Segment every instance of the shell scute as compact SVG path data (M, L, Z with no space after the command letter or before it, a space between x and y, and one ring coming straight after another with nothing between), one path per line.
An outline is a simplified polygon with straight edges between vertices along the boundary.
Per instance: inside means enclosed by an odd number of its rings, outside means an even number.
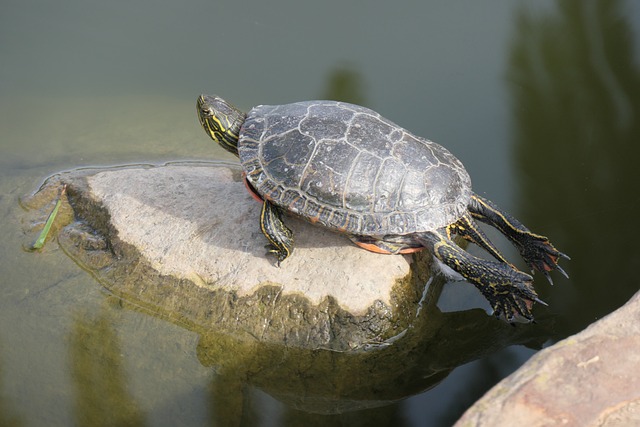
M466 212L471 193L470 179L462 164L444 148L432 142L414 135L371 110L354 105L332 101L310 101L277 106L259 106L250 111L241 129L238 150L247 178L261 195L285 209L334 229L358 235L381 236L387 234L406 234L437 229L455 221Z

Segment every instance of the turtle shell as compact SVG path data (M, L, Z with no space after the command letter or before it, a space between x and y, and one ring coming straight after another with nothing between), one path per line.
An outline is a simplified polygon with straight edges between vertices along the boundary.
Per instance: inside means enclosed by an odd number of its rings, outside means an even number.
M257 106L250 111L240 131L238 151L247 179L261 196L286 210L330 228L356 235L374 236L401 235L434 230L455 222L466 212L471 195L470 178L460 161L440 145L414 135L369 109L351 104L332 101L309 101L275 106Z

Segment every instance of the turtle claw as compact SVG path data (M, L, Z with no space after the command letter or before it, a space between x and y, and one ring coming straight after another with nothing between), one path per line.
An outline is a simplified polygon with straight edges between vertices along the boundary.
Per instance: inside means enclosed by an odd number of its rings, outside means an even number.
M564 270L558 265L556 265L556 270L566 278L569 279L569 275L567 274L565 270ZM571 258L565 257L568 259L570 259Z
M548 304L542 300L536 297L534 300L535 302L540 304L544 306L548 306Z
M558 251L558 256L561 258L563 258L567 260L571 260L570 256L567 255L563 253Z
M556 270L566 278L569 279L569 277L568 273L558 265L557 266L556 264L555 269ZM545 277L551 285L554 285L554 283L549 273L550 272L546 270L542 271L542 272ZM534 271L532 268L532 273L533 275Z

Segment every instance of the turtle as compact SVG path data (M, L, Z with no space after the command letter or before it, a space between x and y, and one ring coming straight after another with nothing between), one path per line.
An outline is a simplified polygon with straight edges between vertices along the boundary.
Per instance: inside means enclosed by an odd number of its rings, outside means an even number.
M536 302L545 305L534 289L532 276L519 270L502 255L478 225L476 220L494 226L513 243L530 268L543 273L552 284L550 272L555 269L568 278L567 274L558 264L559 258L570 258L555 248L546 237L532 232L519 221L489 200L473 192L469 175L460 161L444 147L429 140L415 135L368 108L344 102L325 100L304 101L280 105L258 105L246 113L217 95L200 95L197 100L197 115L206 133L228 151L239 157L246 186L262 204L259 221L261 230L268 242L268 252L275 255L278 268L294 249L294 234L285 224L284 212L294 214L320 226L346 234L356 245L371 251L387 254L405 254L424 249L431 251L437 264L446 276L470 281L489 302L496 316L510 323L534 321L532 308ZM457 235L487 251L496 260L489 260L471 255L453 240Z

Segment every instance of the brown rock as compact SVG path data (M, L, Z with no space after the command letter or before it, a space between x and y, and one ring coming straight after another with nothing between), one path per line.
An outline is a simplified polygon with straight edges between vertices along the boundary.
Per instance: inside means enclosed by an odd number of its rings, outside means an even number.
M514 373L495 386L468 410L455 426L512 426L516 425L537 426L640 426L640 327L640 293L637 293L625 306L590 326L583 331L539 352Z

